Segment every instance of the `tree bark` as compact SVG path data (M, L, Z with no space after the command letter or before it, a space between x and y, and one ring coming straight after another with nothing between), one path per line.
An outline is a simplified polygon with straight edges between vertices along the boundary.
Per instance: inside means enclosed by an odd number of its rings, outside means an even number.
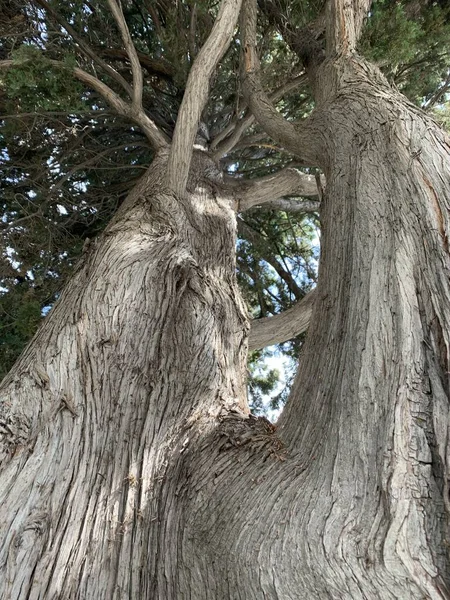
M350 55L323 63L318 72L318 111L323 124L323 165L328 187L321 207L322 249L317 295L308 338L291 398L279 422L280 435L306 469L291 489L291 525L288 537L297 549L296 560L304 566L295 573L300 597L407 599L450 598L448 541L449 493L449 362L450 303L449 272L450 141L435 123L389 87L377 69ZM278 596L288 595L286 586Z
M170 475L200 431L207 432L225 411L248 415L245 384L248 320L235 278L235 230L234 198L221 194L220 173L204 153L195 153L186 195L176 199L165 183L168 153L162 151L100 239L87 252L75 276L28 349L2 384L0 422L0 597L11 600L22 598L100 599L123 598L180 598L176 563L180 554L178 524L184 513L177 496L186 482Z

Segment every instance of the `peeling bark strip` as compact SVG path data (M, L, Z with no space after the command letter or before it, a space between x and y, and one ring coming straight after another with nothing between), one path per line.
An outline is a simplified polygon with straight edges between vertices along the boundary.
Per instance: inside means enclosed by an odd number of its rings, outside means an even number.
M348 54L354 52L361 33L363 24L373 0L328 0L327 7L329 14L327 21L327 52L329 55L338 54Z

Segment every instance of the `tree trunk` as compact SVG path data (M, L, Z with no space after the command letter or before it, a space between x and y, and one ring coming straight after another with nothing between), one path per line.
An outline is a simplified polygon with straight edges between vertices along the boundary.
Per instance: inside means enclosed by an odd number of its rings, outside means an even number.
M281 437L295 452L306 470L294 486L302 495L288 506L298 519L291 522L289 537L298 548L296 559L304 566L296 572L298 597L366 599L450 598L449 541L449 377L450 303L449 269L450 141L435 123L389 87L378 71L360 60L343 58L322 65L315 78L327 187L326 197L322 205L322 249L317 303L292 397L279 423Z
M231 200L223 195L216 166L202 153L195 153L187 195L177 199L164 187L167 153L161 153L100 239L87 251L81 266L34 340L2 385L0 500L0 597L9 600L21 598L88 599L180 597L175 590L178 552L178 522L182 517L182 509L178 514L177 487L186 483L168 476L199 431L208 431L224 411L248 412L245 393L247 318L235 278L235 217Z
M235 280L234 244L235 220L212 163L201 153L196 153L186 197L176 198L163 187L167 156L161 154L84 262L40 332L3 385L0 547L0 597L19 598L194 600L395 599L449 598L448 518L450 289L448 275L450 143L438 127L387 85L378 72L355 58L324 63L315 75L318 135L322 141L327 188L322 210L323 241L319 283L310 331L294 388L277 428L247 414L244 386L247 321Z

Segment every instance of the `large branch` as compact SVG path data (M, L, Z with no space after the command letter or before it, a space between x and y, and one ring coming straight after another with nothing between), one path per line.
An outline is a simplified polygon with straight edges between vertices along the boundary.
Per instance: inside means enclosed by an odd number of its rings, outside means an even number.
M216 137L211 146L211 150L217 149L214 153L214 157L218 159L230 152L234 148L245 132L253 123L255 119L254 114L250 113L241 119L233 123ZM302 84L306 83L307 79L306 75L302 74L288 82L273 92L269 98L271 102L277 102L286 94ZM223 142L219 144L223 140Z
M355 51L357 43L360 37L364 21L371 6L372 0L328 0L327 12L327 25L326 29L327 53L330 56L334 54L348 54Z
M209 37L199 52L190 71L183 99L178 116L172 142L168 166L168 183L175 193L182 195L186 188L194 144L200 118L208 98L210 79L231 41L237 22L241 6L243 0L222 0L219 12Z
M312 125L312 117L301 122L293 123L285 119L275 108L264 91L260 80L260 66L256 50L257 0L244 0L241 22L243 53L244 57L242 63L242 84L244 95L255 117L267 134L289 151L305 160L311 165L318 165L320 157L318 143L318 132Z
M238 192L237 199L238 211L244 211L256 205L260 205L277 199L287 195L314 196L318 195L317 183L314 175L308 175L292 168L286 168L273 175L261 178L242 186L242 192Z
M141 67L146 69L149 74L153 75L157 75L162 78L169 80L172 80L175 73L175 70L173 66L169 61L162 57L156 59L150 57L142 52L137 52ZM125 49L119 48L112 48L96 47L95 50L97 53L114 60L129 60L129 57Z
M268 209L290 213L297 213L301 214L310 213L316 213L320 211L321 203L317 200L306 200L294 198L277 198L266 203L264 206Z
M163 134L146 114L143 110L127 103L108 86L96 77L83 70L78 67L70 67L66 64L60 61L51 59L47 59L48 63L57 68L71 71L74 76L100 94L111 107L120 115L128 118L140 126L154 149L157 150L169 146ZM9 59L0 61L0 69L4 68L6 69L17 65L14 60Z
M260 319L256 319L251 322L251 327L249 339L249 351L257 350L269 346L290 340L304 332L308 329L311 316L316 296L316 291L315 289L310 292L299 302L293 307L277 315Z

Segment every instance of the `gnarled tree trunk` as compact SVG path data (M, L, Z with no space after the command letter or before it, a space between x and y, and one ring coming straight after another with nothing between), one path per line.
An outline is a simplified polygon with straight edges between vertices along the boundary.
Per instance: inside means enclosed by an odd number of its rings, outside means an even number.
M184 515L176 496L186 482L167 475L201 430L208 431L224 411L246 412L245 375L247 316L235 280L235 218L230 198L223 195L217 168L203 153L195 153L187 193L178 199L164 185L168 152L162 151L100 239L88 250L81 266L35 339L3 384L0 424L2 434L0 488L0 597L7 599L30 598L135 598L178 597L174 587L178 552L178 522Z
M321 214L323 232L318 297L308 339L289 405L281 418L280 433L307 468L294 489L302 489L302 498L289 506L298 513L291 537L297 541L297 559L303 566L297 572L298 597L363 598L448 598L450 577L448 547L449 485L449 378L450 306L449 261L450 146L448 138L433 122L388 86L378 71L353 56L325 62L316 73L318 103L327 191Z

